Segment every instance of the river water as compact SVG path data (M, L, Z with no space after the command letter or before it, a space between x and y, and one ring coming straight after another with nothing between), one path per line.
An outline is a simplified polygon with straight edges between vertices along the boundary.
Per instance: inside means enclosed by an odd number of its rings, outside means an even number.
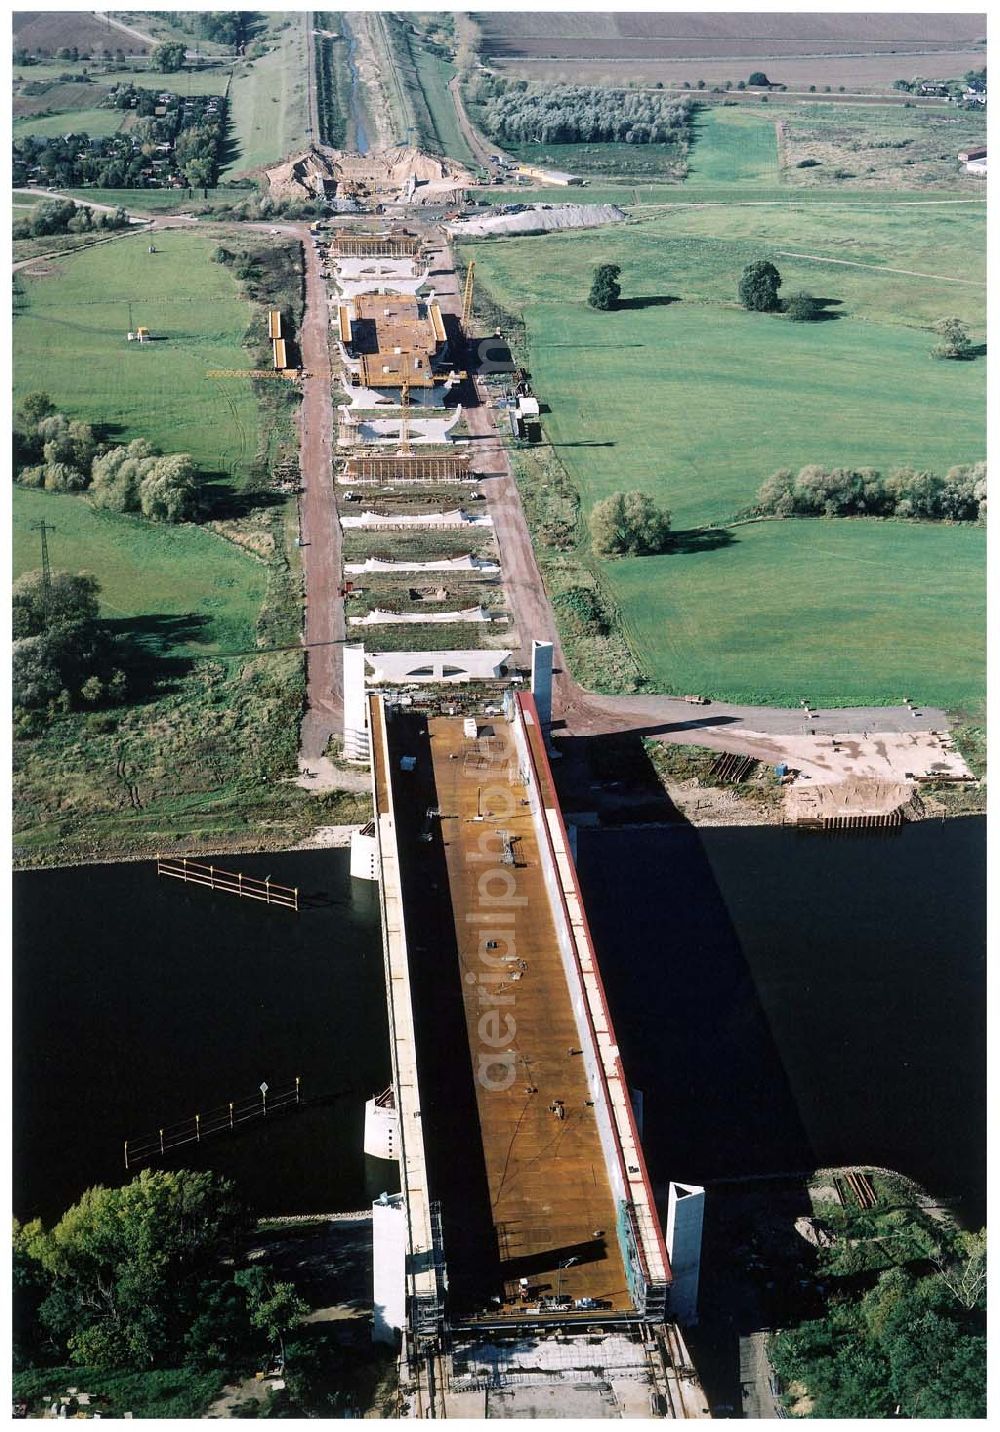
M578 864L628 1077L644 1093L646 1150L654 1182L707 1180L859 1160L896 1168L955 1198L969 1223L984 1216L985 821L969 819L908 825L898 833L829 838L772 828L693 831L687 827L581 832ZM300 915L161 880L145 862L16 875L14 937L15 1214L53 1218L91 1183L123 1180L123 1140L153 1133L161 1124L301 1078L304 1106L291 1115L188 1146L172 1161L187 1166L214 1165L235 1176L260 1212L307 1212L359 1207L391 1184L395 1169L362 1156L363 1102L390 1078L375 887L349 877L347 851L232 858L221 865L302 887Z
M15 876L14 938L15 1214L54 1216L90 1184L123 1180L123 1141L155 1133L160 1126L254 1094L263 1081L275 1092L300 1077L304 1104L296 1112L186 1147L166 1165L215 1166L236 1177L262 1213L357 1209L380 1192L396 1169L363 1158L364 1101L389 1083L390 1069L375 886L351 879L347 850L302 854L228 858L219 865L302 888L300 914L159 878L149 863L26 873Z
M960 1217L973 1224L985 1218L985 820L974 818L904 825L898 832L825 836L773 828L673 829L580 832L579 868L626 1071L644 1097L644 1144L654 1184L674 1178L692 1182L856 1162L896 1168L959 1203Z

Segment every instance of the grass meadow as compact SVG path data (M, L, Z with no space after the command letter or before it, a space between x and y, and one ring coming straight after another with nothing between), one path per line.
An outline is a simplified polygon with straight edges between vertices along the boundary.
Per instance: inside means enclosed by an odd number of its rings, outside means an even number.
M797 519L739 526L731 531L732 543L722 548L623 561L605 570L622 610L630 643L642 653L655 689L700 692L739 701L796 706L803 695L821 707L858 704L898 704L902 696L951 709L979 705L985 688L985 532L982 528L848 520Z
M450 62L434 54L414 40L410 46L417 78L431 119L435 149L476 171L481 166L468 145L458 123L455 107L448 85L455 73L455 68Z
M477 279L510 313L523 314L534 387L547 407L544 432L579 490L584 515L601 496L633 485L649 492L671 510L678 545L664 557L600 564L598 570L654 688L794 704L803 693L827 705L898 699L901 693L951 706L975 704L983 692L983 533L977 529L884 522L800 521L736 527L729 535L696 535L707 524L724 524L749 503L762 479L776 468L813 462L891 467L906 462L940 471L985 453L985 362L934 363L930 325L946 313L959 313L976 337L984 335L984 210L981 203L853 202L813 195L804 204L788 194L783 204L708 202L646 212L625 227L465 245L462 257L477 260ZM828 300L827 321L796 325L779 316L748 314L734 302L742 265L756 257L772 257L783 275L785 293L802 287ZM621 264L624 306L613 313L596 313L585 304L593 267L604 260Z
M307 67L311 58L306 12L296 11L268 17L272 22L264 39L271 48L259 59L238 64L234 70L229 99L231 147L229 161L220 171L220 179L224 181L250 170L276 165L287 156L300 154L308 145L308 125Z
M775 184L780 179L775 121L770 115L743 108L699 107L693 116L686 185L701 185L741 183Z
M227 268L210 260L219 238L180 229L156 233L156 254L148 254L148 236L141 233L55 261L45 277L16 276L14 314L14 401L32 390L46 390L58 407L79 418L109 425L114 438L126 441L142 435L164 452L188 451L201 469L240 486L253 457L256 440L256 407L248 382L206 379L208 369L237 369L249 366L241 342L251 314ZM141 345L126 342L131 302L133 324L147 326L157 341Z
M55 529L47 540L53 569L95 574L101 585L101 615L108 620L125 623L155 649L204 655L252 650L255 626L265 592L265 567L211 531L196 526L156 524L93 508L85 498L14 487L12 510L14 578L40 566L38 533L32 527L42 519Z
M96 107L84 109L61 110L49 115L34 115L14 120L12 126L13 137L18 138L29 134L49 138L58 138L68 133L87 134L93 137L106 137L116 134L126 127L125 121L130 112L111 108Z
M581 305L544 305L527 312L530 361L536 387L551 408L545 432L575 476L586 508L626 483L652 492L672 510L675 529L730 519L749 504L762 480L779 466L797 468L811 462L887 467L908 463L938 470L983 457L984 363L938 365L928 358L929 336L919 329L845 321L805 324L710 304L680 302L616 314L599 314Z
M143 435L167 451L189 450L203 470L245 487L239 501L251 510L216 524L220 532L188 523L175 527L93 510L86 498L14 488L14 575L40 566L36 520L50 523L49 554L54 569L92 572L101 584L102 617L140 648L128 705L59 713L30 734L19 730L15 748L15 859L22 864L142 855L157 851L286 847L321 822L364 819L367 804L351 796L312 797L285 782L294 768L304 692L299 557L294 545L294 504L254 506L260 474L250 468L258 447L273 457L294 454L293 408L283 403L274 411L269 390L256 401L246 381L207 381L207 367L248 367L249 353L241 344L252 315L227 268L211 261L220 234L158 232L153 256L143 235L50 264L46 277L18 280L14 336L16 395L42 388L68 413L108 425L114 441ZM135 318L165 338L139 349L125 341L130 298ZM296 310L283 289L278 300Z

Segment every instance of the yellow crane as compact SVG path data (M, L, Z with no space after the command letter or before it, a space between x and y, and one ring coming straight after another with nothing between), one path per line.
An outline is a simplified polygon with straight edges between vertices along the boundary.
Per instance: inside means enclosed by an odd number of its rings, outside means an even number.
M468 332L472 316L475 266L475 260L469 262L466 279L464 294L462 316L462 325L464 332Z

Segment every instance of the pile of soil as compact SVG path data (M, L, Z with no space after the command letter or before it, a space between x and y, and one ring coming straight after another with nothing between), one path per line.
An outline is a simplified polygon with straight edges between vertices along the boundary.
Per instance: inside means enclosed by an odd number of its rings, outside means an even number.
M315 196L322 180L331 180L339 184L361 183L375 192L397 193L413 177L420 184L452 181L456 187L471 183L473 178L463 167L448 159L437 158L414 148L398 146L361 155L334 150L324 151L311 150L266 172L273 197L302 199Z
M526 234L565 229L591 227L626 220L627 214L614 204L561 204L532 206L521 212L455 222L447 226L448 232L454 236L471 236L501 234Z

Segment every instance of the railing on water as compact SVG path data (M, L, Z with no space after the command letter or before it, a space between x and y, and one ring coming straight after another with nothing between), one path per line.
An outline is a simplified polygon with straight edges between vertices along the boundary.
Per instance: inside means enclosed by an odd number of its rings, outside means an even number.
M157 874L204 886L216 890L298 911L299 887L286 887L271 881L269 876L263 880L224 870L182 857L178 859L167 859L157 855Z
M137 1163L166 1154L170 1150L226 1131L233 1132L239 1127L300 1103L300 1079L297 1075L293 1085L272 1092L266 1082L262 1083L258 1094L239 1101L232 1101L158 1129L155 1134L123 1141L126 1170Z

